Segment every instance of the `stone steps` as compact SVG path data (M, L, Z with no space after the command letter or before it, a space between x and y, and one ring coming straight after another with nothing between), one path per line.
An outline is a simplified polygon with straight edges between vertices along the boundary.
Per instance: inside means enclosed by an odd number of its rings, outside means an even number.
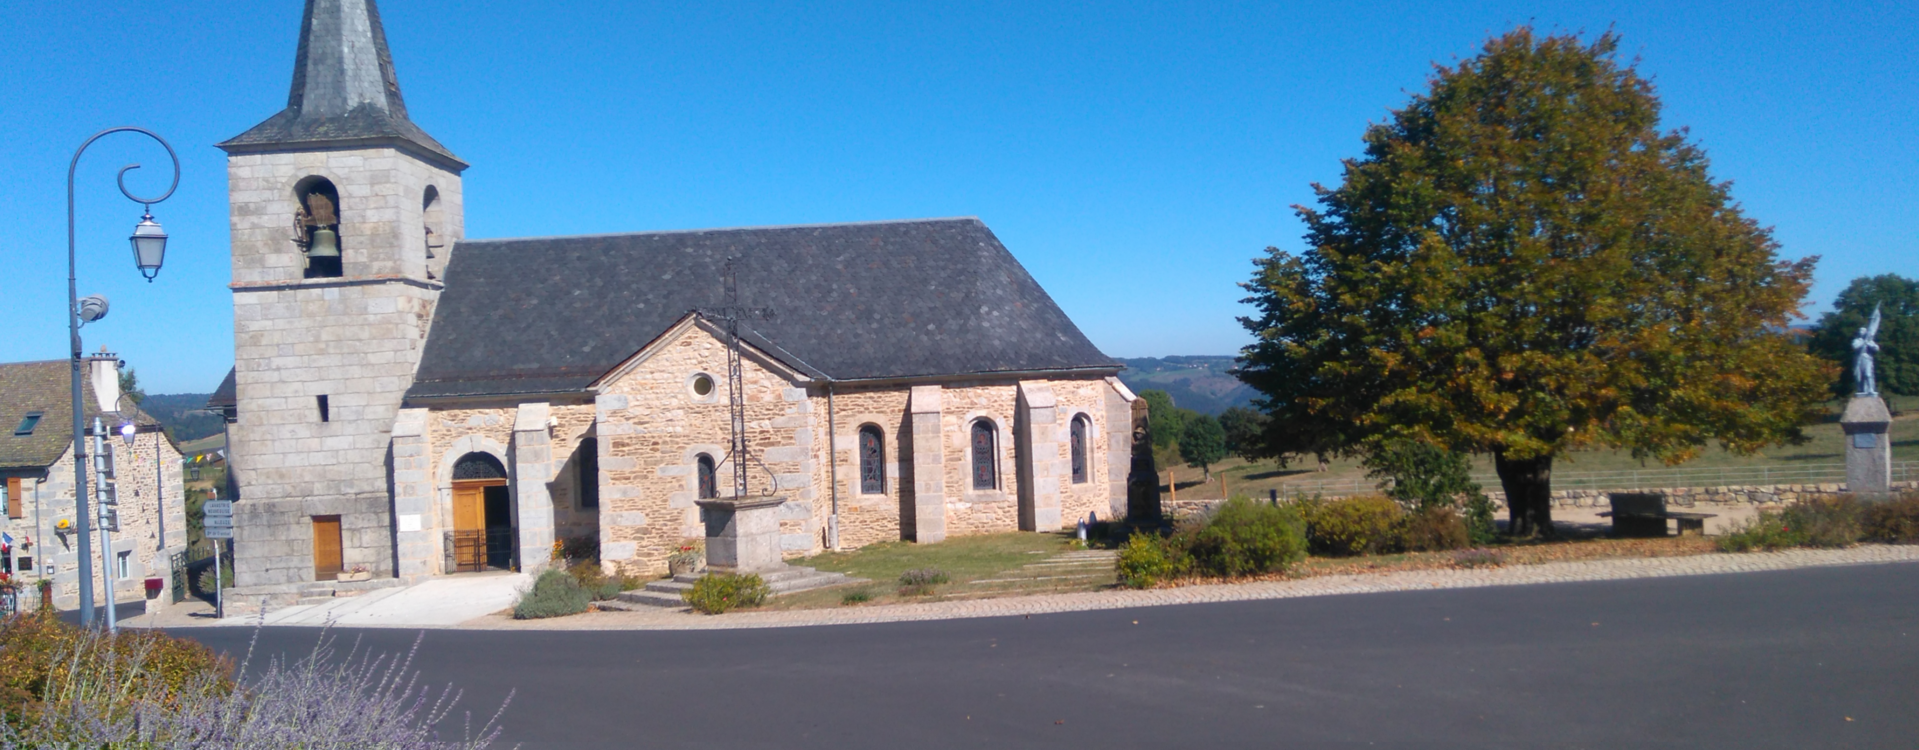
M613 602L600 602L601 606L612 609L628 609L624 605L636 605L642 607L686 608L682 593L691 588L703 574L681 574L669 579L653 581L640 590L622 592ZM789 593L850 583L858 580L839 573L829 573L806 567L787 566L777 570L759 574L775 596Z

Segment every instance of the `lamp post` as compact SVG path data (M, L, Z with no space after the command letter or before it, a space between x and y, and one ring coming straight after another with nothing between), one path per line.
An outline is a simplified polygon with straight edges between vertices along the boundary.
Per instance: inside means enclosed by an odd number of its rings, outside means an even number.
M93 623L93 580L88 499L85 419L82 384L83 350L79 330L83 324L105 316L106 299L95 296L99 303L84 308L78 298L75 268L75 176L79 159L88 147L104 136L125 131L143 134L158 142L167 151L174 168L172 181L165 193L155 198L142 198L128 191L124 182L125 172L138 168L138 164L122 167L117 178L118 188L132 202L143 204L143 216L130 239L138 270L150 282L155 278L163 262L167 236L150 214L150 206L169 198L177 186L180 174L177 156L169 144L156 134L143 128L123 126L102 131L90 137L76 151L70 163L68 183L69 273L68 277L72 416L77 534L79 541L79 604L81 625L90 627ZM107 606L114 607L113 587L108 583Z

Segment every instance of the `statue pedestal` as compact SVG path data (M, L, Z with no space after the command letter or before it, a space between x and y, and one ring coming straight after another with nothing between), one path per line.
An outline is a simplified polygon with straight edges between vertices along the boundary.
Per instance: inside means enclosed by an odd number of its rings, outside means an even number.
M1876 396L1854 396L1848 403L1840 423L1844 433L1848 491L1862 499L1881 500L1889 496L1891 480L1891 465L1889 431L1891 415L1884 401Z
M708 568L715 572L728 573L764 573L784 568L780 545L779 507L786 501L778 497L752 497L702 500L696 501L702 510L702 518L706 531L706 560Z

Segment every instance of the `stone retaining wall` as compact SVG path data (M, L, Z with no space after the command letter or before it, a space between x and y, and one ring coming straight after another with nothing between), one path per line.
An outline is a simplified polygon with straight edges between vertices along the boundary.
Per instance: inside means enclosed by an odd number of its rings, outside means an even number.
M1843 484L1780 484L1780 485L1626 489L1582 489L1553 491L1551 501L1554 508L1606 507L1610 505L1609 494L1616 492L1654 492L1666 495L1669 505L1677 507L1691 507L1698 504L1729 506L1780 506L1808 499L1849 495ZM1220 498L1162 501L1163 510L1168 517L1175 518L1209 511L1220 503ZM1893 493L1919 491L1919 482L1896 482L1891 485ZM1502 513L1506 508L1504 492L1488 492L1488 497Z

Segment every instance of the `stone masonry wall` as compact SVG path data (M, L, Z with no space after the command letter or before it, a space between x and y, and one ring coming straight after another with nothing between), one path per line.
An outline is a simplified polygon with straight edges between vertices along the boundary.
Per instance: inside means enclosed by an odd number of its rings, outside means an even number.
M423 197L430 186L440 195L436 236L447 243L438 263L464 233L459 177L388 148L229 156L228 165L239 421L231 429L241 491L236 508L236 583L241 587L293 584L314 579L312 516L340 515L345 566L365 565L380 576L394 573L387 462L392 428L403 393L411 381L440 286L428 274ZM302 279L302 257L292 239L299 181L313 176L328 178L338 191L344 278ZM319 420L317 396L329 397L329 420Z
M602 561L610 569L643 576L664 572L666 557L683 539L704 536L697 505L696 457L703 453L715 458L720 497L732 495L732 465L724 462L730 441L725 345L703 328L692 324L669 334L649 358L607 384L598 398L601 489L600 526ZM744 365L747 434L756 461L749 462L749 494L757 495L779 482L773 493L786 499L782 509L782 549L799 555L817 548L820 534L813 511L817 491L813 485L815 432L813 406L804 389L749 356ZM693 391L694 376L704 373L713 379L713 391L703 397Z
M1069 470L1061 480L1061 515L1063 528L1070 528L1094 512L1103 520L1112 516L1109 462L1113 460L1106 437L1107 431L1105 397L1112 387L1102 379L1087 380L1049 380L1058 404L1061 446L1070 457L1070 427L1075 416L1086 419L1087 479L1083 482L1073 482Z
M951 536L1018 530L1018 475L1015 460L1014 420L1018 395L1015 381L942 383L941 396L942 402L941 423L944 445L943 465L946 484L946 534ZM996 487L977 491L972 484L971 426L979 419L989 420L996 430L995 451Z
M1605 508L1610 506L1610 494L1620 492L1652 492L1666 495L1668 507L1693 507L1698 505L1779 507L1812 499L1833 498L1850 494L1842 484L1795 484L1787 485L1694 487L1688 488L1600 489L1561 490L1552 492L1551 501L1554 508ZM1222 501L1216 498L1172 501L1164 501L1164 508L1168 517L1182 517L1209 511ZM1506 510L1504 492L1487 492L1488 497L1500 513ZM1919 482L1900 482L1892 485L1893 492L1919 491Z
M902 465L912 458L906 452L910 442L909 388L898 386L889 387L847 388L836 386L833 400L836 452L829 460L827 446L820 445L821 464L831 460L835 463L838 481L840 541L842 548L856 548L875 543L901 540ZM884 492L869 495L861 491L858 445L859 430L866 425L878 426L882 436ZM824 524L831 512L830 497L821 505L820 523ZM821 465L817 482L826 487L831 480L826 466ZM826 400L822 388L814 397L815 408L824 411Z
M163 577L170 588L169 556L184 549L186 537L183 477L179 454L170 441L159 439L160 472L165 478L159 499L164 501L166 539L159 536L161 510L156 502L155 433L139 433L133 446L128 446L117 437L111 439L117 455L116 470L120 531L113 534L113 561L120 552L130 553L128 576L114 581L116 601L136 601L144 598L144 578ZM78 542L73 489L73 452L70 447L44 476L22 477L21 519L0 519L0 526L18 541L31 538L33 545L19 553L34 560L33 570L17 572L17 580L34 581L46 576L55 579L55 605L65 610L78 605ZM92 528L95 602L104 602L102 581L112 568L102 569L97 525ZM89 509L96 509L98 474L89 470ZM56 530L60 521L67 521L69 531L61 534ZM170 599L169 588L156 606L164 606Z

